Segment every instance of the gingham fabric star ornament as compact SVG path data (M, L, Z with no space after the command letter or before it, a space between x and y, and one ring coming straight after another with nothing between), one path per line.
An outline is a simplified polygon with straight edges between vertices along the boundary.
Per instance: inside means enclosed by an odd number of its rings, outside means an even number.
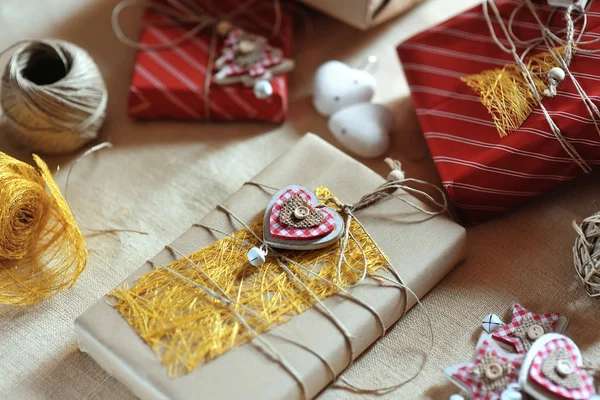
M269 80L274 76L291 71L294 67L294 61L284 57L283 51L270 45L265 37L247 32L240 28L232 25L225 20L216 28L220 33L226 35L221 55L215 62L216 73L213 78L215 84L224 85L243 83L246 87L254 86L257 97L261 98L269 93ZM260 89L260 94L256 92Z
M467 393L470 399L477 400L504 400L503 394L512 392L517 381L524 355L507 353L503 350L487 335L482 335L477 345L474 360L450 367L444 371L453 383Z
M525 354L536 340L545 334L553 332L563 332L566 325L566 318L554 313L548 314L534 314L518 304L514 304L513 307L510 323L494 331L492 335L493 339L512 347L518 354Z
M545 335L534 343L524 359L522 368L519 374L519 383L523 390L535 400L583 400L598 399L593 380L582 368L582 356L576 344L570 339L562 335L551 333Z

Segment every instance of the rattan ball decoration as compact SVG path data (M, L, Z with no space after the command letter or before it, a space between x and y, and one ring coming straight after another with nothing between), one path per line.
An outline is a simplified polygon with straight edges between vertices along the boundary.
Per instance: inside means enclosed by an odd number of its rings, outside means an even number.
M600 297L600 211L587 218L579 225L574 221L573 226L577 233L577 236L573 250L573 257L575 269L586 291L590 297Z

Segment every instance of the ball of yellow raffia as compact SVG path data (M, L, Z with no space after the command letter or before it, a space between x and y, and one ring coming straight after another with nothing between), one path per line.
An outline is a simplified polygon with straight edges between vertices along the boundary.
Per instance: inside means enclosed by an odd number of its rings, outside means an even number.
M38 169L0 152L0 304L27 305L38 303L73 285L85 267L87 260L87 252L84 240L69 209L45 163L37 155L33 156Z

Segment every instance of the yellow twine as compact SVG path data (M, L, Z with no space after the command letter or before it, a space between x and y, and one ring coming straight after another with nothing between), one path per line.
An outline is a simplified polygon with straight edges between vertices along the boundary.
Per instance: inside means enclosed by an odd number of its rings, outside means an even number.
M87 252L84 240L67 205L60 192L47 166L37 155L33 155L38 169L0 152L0 304L25 305L36 304L73 285L85 267L87 260Z
M169 376L176 377L189 373L199 364L203 364L232 349L251 340L253 336L226 305L205 294L202 290L174 276L168 269L212 290L216 290L201 273L185 259L181 258L168 265L141 276L131 288L126 284L108 294L117 300L113 305L160 358L162 365L167 366ZM250 265L247 259L249 247L241 241L245 241L257 246L261 245L249 230L244 229L188 256L195 263L226 292L229 297L257 313L260 318L237 305L232 306L256 332L260 333L285 322L312 307L317 302L310 293L295 282L278 264L276 260L269 257L265 264L257 268ZM281 254L317 273L322 277L341 286L347 286L360 281L364 263L363 254L356 242L350 240L345 251L345 258L355 271L343 263L341 276L342 282L338 281L337 268L340 248L338 243L328 248L310 251L282 251ZM367 271L372 274L387 264L387 259L377 248L357 222L353 221L350 228L351 233L362 247L367 261ZM308 274L289 262L288 268L321 300L339 292L336 287ZM320 199L333 197L327 188L321 187L315 192ZM249 228L262 237L262 221L253 223Z
M480 73L461 78L461 80L474 90L480 97L481 102L492 116L494 122L501 137L505 137L519 129L524 122L539 104L524 78L517 64L508 64L503 67L484 71ZM550 52L543 52L529 58L526 65L531 74L541 98L548 85L546 75L549 70L559 65L556 59ZM565 48L556 48L557 52L564 56Z

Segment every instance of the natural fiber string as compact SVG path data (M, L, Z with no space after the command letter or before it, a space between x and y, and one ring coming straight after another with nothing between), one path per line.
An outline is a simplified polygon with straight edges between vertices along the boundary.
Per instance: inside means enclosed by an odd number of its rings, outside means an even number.
M576 163L581 167L583 171L587 173L591 172L591 168L579 154L574 147L562 134L559 128L555 123L542 103L542 99L536 88L532 75L517 52L515 43L510 35L505 23L500 14L494 0L484 0L483 6L484 15L492 37L500 49L512 55L525 80L541 109L553 133L563 148ZM505 38L508 41L510 48L507 48L497 37L489 14L488 5L492 7L493 12L504 34Z
M75 45L64 41L47 40L21 41L0 52L0 56L16 48L4 72L0 94L0 108L3 114L4 126L17 143L36 152L52 154L72 152L96 137L104 121L108 95L104 81L97 65L87 52Z
M142 276L132 288L121 288L110 294L118 300L115 305L146 342L160 354L164 364L169 366L169 375L174 376L189 372L199 362L210 359L247 340L248 332L239 332L235 325L222 325L228 320L214 320L213 312L204 300L198 299L190 306L189 293L169 276L161 275L160 270ZM248 230L235 233L236 240L223 239L189 256L194 262L202 264L202 268L232 297L260 312L273 325L279 324L313 306L314 300L298 287L275 262L265 264L261 269L249 269L246 258L248 246L238 246L237 241L244 240L255 246L260 244ZM331 280L335 275L335 248L325 252L290 252L289 256L312 268L320 268L318 274ZM303 276L305 282L319 298L325 298L337 292L335 288L318 279L311 278L291 263L297 276ZM182 259L169 264L170 268L206 286L210 284L196 269L190 268L188 260ZM384 264L386 259L374 249L369 249L369 271ZM169 320L169 330L162 328L162 315ZM182 343L195 343L194 347L177 350ZM199 322L194 325L177 328L191 319ZM350 259L354 260L357 249L351 247L349 251ZM147 315L144 325L138 325L138 316ZM255 223L251 228L258 231L262 229L261 223ZM266 329L260 324L254 327L259 333ZM179 315L168 310L180 310L186 314ZM142 304L137 302L145 296L148 300ZM360 232L360 240L366 240ZM144 287L153 288L147 291Z
M321 200L325 202L334 202L347 217L345 226L349 227L353 217L358 224L361 223L353 216L352 212L358 210L363 209L372 205L394 192L389 188L394 188L405 187L406 181L411 181L411 179L403 179L405 180L394 182L390 182L383 185L378 190L366 195L353 205L344 205L340 203L333 197ZM424 367L428 357L425 357L424 361L417 372L410 378L398 384L385 388L367 389L363 389L356 386L343 379L341 380L347 387L340 387L357 393L370 394L384 394L389 393L395 390L416 378ZM423 306L415 293L403 284L401 279L393 267L388 260L387 264L388 268L396 278L397 282L377 274L367 274L371 277L377 279L383 279L395 285L400 288L408 291L415 297L418 304ZM338 281L343 283L341 276L341 265L345 257L345 246L347 245L348 237L351 236L350 229L345 229L344 240L343 238L337 266L338 274ZM439 211L433 211L425 210L416 204L409 202L412 206L433 216L438 215L446 210L446 205ZM234 214L223 206L219 206L219 209L223 210L246 228L250 230L248 226ZM427 354L430 354L433 348L433 330L431 321L426 311L431 337L430 346ZM355 284L348 286L351 287L358 285L367 275L366 268L366 264L360 278ZM290 274L292 274L282 261L278 259L278 264ZM247 183L261 187L267 187L276 190L276 188L252 182ZM441 206L426 193L421 191L420 194L427 196L438 205ZM356 272L360 272L352 267L350 264L346 263L350 268ZM391 166L395 166L400 163L391 161ZM364 227L360 225L364 232L368 235L368 233ZM202 226L211 230L216 229L203 225ZM406 297L404 297L405 307L407 306ZM382 321L383 333L386 330ZM375 242L369 237L375 246L377 246ZM420 183L430 184L421 180ZM339 327L341 322L335 323ZM317 298L318 304L322 304ZM259 240L261 238L254 234ZM430 185L436 188L438 186ZM311 290L305 287L306 290Z
M299 277L301 276L305 277L308 275L319 278L319 281L327 281L330 288L335 290L332 294L339 291L347 296L352 297L343 286L345 285L348 280L346 277L341 279L342 288L322 275L325 268L324 265L319 273L318 273L302 265L302 263L296 262L285 255L286 253L280 253L272 249L270 253L276 257L278 267L284 269L285 274L282 276L287 276L287 281L292 280L291 284L298 287L297 291L308 293L309 291L315 294L315 296L309 295L318 304L323 295L321 294L314 293L314 289L320 286L315 286L315 279L306 281L304 282L310 282L311 287L309 289L306 285ZM164 349L165 342L161 338L159 342L156 342L147 335L152 332L147 330L148 328L153 329L146 325L145 331L140 331L140 327L132 317L136 316L129 313L127 304L132 304L130 303L140 295L135 295L135 297L128 297L134 294L129 292L133 290L141 290L142 292L137 293L148 293L142 288L152 285L151 287L158 288L159 282L151 283L152 280L156 281L157 276L153 276L153 272L147 275L151 281L146 282L146 275L139 279L135 286L131 290L125 287L110 294L117 298L117 303L115 305L120 311L130 322L143 338L158 351L157 345ZM208 262L213 263L213 256L207 256L206 251L223 241L222 240L202 250L189 256L185 256L180 252L170 246L166 247L172 251L182 256L182 262L184 259L187 264L194 266L193 270L197 272L203 269L199 264L201 260L197 258L199 254L204 254L204 257L211 257L209 258L203 258L205 272L201 272L199 276L192 280L198 284L198 278L206 279L210 278L205 282L209 283L213 287L219 287L216 279L218 279L230 286L235 280L225 279L221 276L217 275L213 275L216 272L219 274L225 272L225 269L218 272L213 270L212 267L207 264ZM352 229L361 229L358 231L353 231L347 236L356 243L353 243L354 253L356 253L356 247L359 247L360 259L363 259L363 268L355 268L348 262L345 251L341 253L340 259L342 256L345 260L344 263L348 266L350 271L357 273L356 278L362 281L367 275L385 281L394 282L393 280L373 273L372 267L368 268L369 272L365 275L364 270L364 261L368 259L369 261L373 260L372 256L366 256L364 245L360 243L366 239L362 238L357 238L354 233L359 232L363 235L367 235L367 236L375 247L378 254L381 255L381 251L372 240L368 234L357 219L353 221L352 226L357 225L357 228ZM253 231L262 229L258 226L253 226L251 227L247 225L224 207L220 206L218 208L227 213L246 227L246 231L241 231L233 235L228 234L213 228L199 224L195 224L195 226L199 226L217 232L221 233L231 238L244 244L247 248L257 246L256 241L260 244L260 237ZM406 297L406 290L403 290L405 287L400 278L393 268L390 266L385 268L389 270L391 269L392 275L399 280L394 285L399 288L403 294L405 305L407 308ZM184 264L182 264L178 261L172 263L168 266L170 269L175 270L180 274L184 273L188 274L190 273L189 268L184 268ZM382 328L382 335L385 333L386 329L381 318L374 309L358 299L354 298L354 300L362 303L362 305L375 315L377 316ZM244 281L240 281L240 285L237 291L238 300L243 299L239 296L252 296L252 294L247 291L242 289ZM269 268L268 267L260 270L261 271L263 283L260 285L261 289L261 293L270 293L268 289L264 285L265 273L267 273ZM220 265L229 265L228 273L237 274L236 267L226 260L219 261ZM160 306L159 304L153 305L150 302L143 307L152 307L147 310L154 309L157 311L163 311L165 306ZM360 202L356 204L361 207L366 206L368 202L374 201L372 196L367 196ZM229 254L235 249L227 246L227 250L223 249L221 252L221 257L226 254L234 258L237 256ZM225 294L232 293L232 288L223 288L218 290L220 296L226 299L223 295ZM288 263L303 273L299 276L284 264ZM165 349L160 352L166 355L163 358L163 363L168 362L166 356L171 353L174 349L164 353ZM259 326L254 329L257 334L268 327ZM174 333L178 335L185 333L190 333L191 327L188 327L185 332L180 331ZM336 324L343 334L346 335L345 330L341 328L342 324L340 323ZM246 232L247 232L254 238L252 241L248 241ZM389 263L384 257L382 265L388 265ZM178 318L177 315L171 315L170 320L174 322L174 318ZM387 190L381 193L386 193L390 191L390 185L383 185L387 186ZM322 199L331 199L332 196L325 195ZM349 387L349 390L361 390L355 387ZM136 314L142 311L147 312L142 309L137 309ZM171 300L167 297L164 301L176 301L175 299ZM387 195L376 194L375 196L385 197ZM419 371L422 369L427 359L425 359ZM220 347L213 345L210 347L218 349ZM193 341L187 340L186 343L194 343ZM213 339L213 336L202 336L209 338ZM431 212L431 214L439 214L439 212ZM335 317L332 313L328 316L335 318ZM433 337L431 337L431 342L433 347ZM169 368L170 374L174 371ZM185 275L186 279L191 279L191 278ZM155 300L147 299L153 303ZM398 182L393 185L403 184ZM217 350L218 355L222 350ZM263 186L265 185L255 184L257 186ZM161 296L167 296L167 292ZM402 200L407 200L400 197L398 198ZM398 387L402 385L396 385L393 387ZM158 289L152 289L152 291L156 291ZM338 272L336 277L340 276ZM279 290L274 293L280 293ZM430 330L433 333L431 325ZM211 335L210 333L206 333L206 335ZM390 388L386 388L385 390L390 390ZM166 280L164 284L168 284ZM298 284L298 282L302 282L302 284ZM354 255L352 260L355 260ZM213 276L215 279L214 279L209 276ZM338 265L339 269L339 263L335 263ZM263 304L265 299L263 297ZM201 318L199 316L194 318ZM420 304L419 300L416 301ZM230 299L234 299L231 296ZM189 309L189 306L185 307ZM226 300L227 302L231 300ZM431 321L429 319L430 325ZM353 357L349 362L350 363ZM406 308L404 312L406 312ZM418 375L418 371L416 375ZM160 308L153 308L158 307Z
M574 25L575 21L572 17L572 13L575 8L573 6L568 7L565 16L567 22L566 33L568 38L564 41L553 33L548 27L549 21L545 26L540 19L531 0L527 0L526 4L534 16L538 25L543 33L542 37L547 47L551 49L556 47L555 43L564 44L567 50L565 57L553 50L552 53L560 64L562 68L570 78L578 92L593 122L597 132L600 136L600 126L596 118L600 116L600 111L587 94L570 70L570 65L574 49L577 48L577 51L584 54L593 54L599 52L599 49L594 50L586 49L582 46L600 42L600 38L585 42L581 40L585 31L585 27L587 24L587 9L582 13L583 26L576 41L574 38ZM590 0L588 10L592 3Z
M215 282L211 280L212 283L217 286L223 295L219 295L212 290L204 286L199 284L192 280L165 266L160 267L187 283L200 289L208 295L226 306L229 310L236 318L252 335L260 346L261 350L276 362L282 365L298 383L301 389L302 397L306 399L306 388L299 374L291 364L267 341L254 330L246 320L231 304L241 306L241 304L231 299ZM264 321L268 324L266 320L256 313L244 306L243 308ZM202 270L192 261L189 258L185 257L188 262L200 271Z
M377 320L381 328L383 337L387 329L380 315L369 305L357 297L352 294L346 289L355 285L343 285L344 279L340 277L339 270L337 275L338 279L342 286L322 276L310 269L288 257L283 254L271 249L271 253L275 254L279 258L301 269L305 274L321 281L333 287L339 291L338 295L345 297L368 310ZM250 248L255 246L252 243L242 240L235 236L218 229L200 223L196 223L192 226L200 227L215 232L219 233L225 236L241 242ZM264 246L260 237L251 228L222 205L218 205L217 208L223 211L235 219L241 224ZM359 241L355 239L355 243L360 250L364 261L368 263L366 258L366 254ZM365 235L367 231L362 228ZM379 249L379 254L383 254ZM264 252L268 253L267 248ZM352 267L347 263L348 267Z
M86 265L88 256L85 243L66 202L63 198L47 166L37 155L33 155L38 169L0 152L0 304L23 305L32 305L47 299L59 292L74 285Z
M206 28L210 26L214 26L220 21L233 19L242 15L250 11L256 3L262 0L248 0L230 12L225 13L217 17L212 17L196 3L192 1L172 0L167 0L171 7L154 2L145 0L123 0L115 6L112 13L111 20L113 29L119 41L128 46L140 50L162 50L176 47L189 40ZM178 38L159 45L146 45L131 39L125 35L120 25L119 18L121 13L128 8L140 8L153 10L169 18L172 22L172 26L193 26L189 29ZM272 36L279 35L281 12L275 12L276 19L273 27ZM279 0L274 0L275 11L278 9Z
M488 110L501 137L505 137L519 129L535 108L539 105L534 94L523 78L520 68L515 64L508 64L503 67L484 71L460 79L479 94L481 102ZM543 52L527 59L526 68L531 72L538 94L552 87L545 77L550 69L556 66L556 61L550 52ZM554 95L556 90L554 87Z
M390 195L390 187L402 187L407 179L400 181L387 183L372 193L366 195L353 205L343 205L333 197L321 200L327 202L333 202L337 204L341 211L347 214L346 227L350 226L353 218L359 224L361 223L353 216L352 211L363 209ZM430 338L430 344L427 354L417 372L407 379L397 384L383 388L366 389L360 388L344 379L339 380L347 386L342 386L338 384L338 388L348 390L357 393L383 395L394 391L416 378L423 369L433 348L433 331L432 322L426 310L425 313L429 324ZM410 292L415 298L419 306L423 307L417 295L405 285L393 266L387 261L387 268L398 281L394 281L381 275L363 272L357 283L346 287L352 287L358 285L367 275L372 278L385 280L403 290L405 308L401 316L405 314L407 305L406 298L406 291ZM338 281L343 283L340 272L342 262L349 235L350 229L346 229L340 250L340 254L337 265L338 275ZM251 232L250 227L224 206L217 207L224 211ZM423 210L432 216L445 212L446 207L439 211ZM277 190L273 187L253 182L246 182L259 187L266 187ZM289 270L281 260L277 259L277 263L290 274ZM363 230L377 248L381 252L364 227L360 225ZM203 225L198 225L214 231L222 232L216 229ZM380 316L377 314L381 321L384 335L386 330ZM347 265L356 272L360 272L347 263ZM336 326L342 326L341 322L336 320ZM413 203L409 203L422 210L422 208ZM317 298L318 304L324 306L321 301ZM257 235L253 233L257 239L262 240ZM429 195L421 191L421 195ZM354 357L351 356L349 366ZM343 328L344 335L348 335ZM428 182L420 181L429 185ZM352 355L354 350L350 349ZM430 185L436 188L438 186ZM309 292L311 290L305 287Z
M69 167L64 187L64 195L66 203L69 204L68 195L71 175L76 165L84 159L88 157L92 154L103 149L112 148L112 142L103 142L91 147L78 157L75 160ZM117 228L105 228L101 229L88 227L84 224L75 216L75 219L79 227L91 232L98 233L108 233L112 234L117 233L135 233L143 235L148 235L148 232L131 229Z
M545 25L541 20L531 0L527 0L513 11L509 20L509 26L507 27L499 12L494 0L484 0L483 5L484 14L492 37L498 46L504 51L512 55L526 82L539 105L553 133L564 149L587 174L591 169L568 140L562 134L542 103L540 95L537 90L533 76L522 60L528 52L542 43L546 45L550 53L573 82L585 105L599 134L600 128L596 120L596 116L600 117L600 112L572 74L569 68L574 48L583 53L594 53L599 50L579 49L583 45L587 45L598 42L600 38L585 42L581 41L587 21L587 17L584 10L582 18L584 22L577 39L574 38L574 25L576 20L571 16L574 10L573 6L568 7L565 13L567 27L560 32L566 32L567 40L560 38L549 29L550 17ZM535 19L542 33L542 37L536 40L523 41L515 36L512 26L516 13L524 6L528 7ZM489 13L488 6L492 8L494 15L504 34L506 40L509 44L508 48L497 38ZM524 45L530 45L520 57L517 52L515 42ZM557 50L558 45L563 45L565 49L565 58ZM551 95L554 90L550 88L549 92L545 93ZM553 86L557 82L550 82Z
M268 325L270 323L259 314L255 312L250 308L243 304L229 297L226 292L207 274L203 271L199 265L192 260L186 255L170 245L166 245L165 248L185 259L191 265L199 271L211 284L215 289L219 291L219 295L214 294L214 292L205 286L201 285L194 281L188 282L204 291L212 297L220 301L236 305L257 318L261 319L264 324ZM271 332L271 335L296 345L310 352L322 361L334 378L334 380L337 376L334 369L326 359L317 352L311 349L306 345L296 340L292 339L283 333L278 335L273 335ZM278 353L276 350L269 346L268 350L273 353ZM173 273L181 277L181 275L169 269ZM155 266L156 264L149 260L148 262ZM283 356L276 358L282 360L284 360ZM190 281L186 278L182 277L183 280ZM246 245L252 246L251 242ZM161 268L169 268L167 267L161 266Z

